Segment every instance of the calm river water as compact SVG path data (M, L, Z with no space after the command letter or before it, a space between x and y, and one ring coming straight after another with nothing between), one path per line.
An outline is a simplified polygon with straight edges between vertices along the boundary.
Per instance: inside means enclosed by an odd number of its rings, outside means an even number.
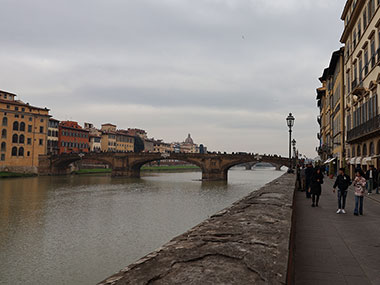
M159 247L174 237L186 231L211 215L226 207L267 183L280 176L283 172L266 169L250 171L236 168L230 171L228 184L200 182L201 172L151 174L138 180L132 180L107 176L80 176L46 177L0 180L0 284L95 284Z

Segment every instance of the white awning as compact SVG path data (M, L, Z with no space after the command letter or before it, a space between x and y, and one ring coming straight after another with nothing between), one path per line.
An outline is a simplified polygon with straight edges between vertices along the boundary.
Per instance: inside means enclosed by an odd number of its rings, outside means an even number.
M362 164L362 165L371 164L372 163L372 159L374 158L370 157L365 157L364 159L363 157Z
M360 165L362 160L362 157L357 157L355 161L355 165Z
M354 157L350 159L349 164L354 165L355 165L356 157Z
M323 163L326 164L327 164L335 160L337 158L331 158L327 160Z

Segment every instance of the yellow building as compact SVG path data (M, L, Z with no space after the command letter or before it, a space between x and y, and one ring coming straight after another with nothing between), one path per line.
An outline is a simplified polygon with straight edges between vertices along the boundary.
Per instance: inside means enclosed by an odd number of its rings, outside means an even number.
M119 152L133 152L134 150L134 148L135 138L127 133L129 132L125 130L118 130L116 133L116 151Z
M344 105L344 57L344 47L332 53L329 67L325 69L320 80L323 86L317 89L317 98L320 109L320 115L317 121L321 124L321 129L318 137L320 140L320 146L318 150L320 156L323 162L333 167L331 169L333 173L337 172L338 168L345 166L345 158Z
M345 45L345 55L344 72L346 81L345 98L347 137L347 144L346 151L352 174L355 167L359 166L366 170L370 164L380 166L378 158L380 154L380 122L378 97L380 80L380 3L376 0L351 0L347 1L341 18L344 22L345 27L340 41Z
M106 152L116 152L116 125L110 124L103 124L101 127L101 133L102 131L101 140L101 151Z
M47 136L49 117L49 109L43 108L35 107L16 99L17 95L4 91L0 91L0 127L1 131L0 146L0 171L22 172L29 173L37 173L38 159L39 155L47 154Z

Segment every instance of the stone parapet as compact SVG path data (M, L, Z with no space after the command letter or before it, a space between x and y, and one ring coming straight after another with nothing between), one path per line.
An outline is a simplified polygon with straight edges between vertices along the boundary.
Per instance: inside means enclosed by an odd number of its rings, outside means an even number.
M104 285L139 284L264 284L287 284L291 249L292 223L295 182L295 176L291 174L285 174L226 209L216 214L187 232L175 238L167 244L99 284Z

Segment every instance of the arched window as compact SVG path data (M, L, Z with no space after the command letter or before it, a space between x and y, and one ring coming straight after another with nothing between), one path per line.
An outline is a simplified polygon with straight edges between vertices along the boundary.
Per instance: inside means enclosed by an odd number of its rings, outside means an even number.
M368 152L367 146L365 143L363 146L363 156L367 156Z
M24 135L20 135L19 139L19 143L22 144L26 143L25 142L25 136Z
M9 125L8 124L8 120L7 117L4 117L2 121L2 125L5 126Z
M19 129L19 124L16 120L13 124L13 129L14 131L18 131Z
M5 129L3 129L1 135L2 138L6 138L7 136L7 130Z
M12 156L17 156L17 147L13 147L12 150Z
M25 131L25 124L26 123L22 122L20 124L20 131Z
M15 133L12 137L12 143L18 143L18 135L16 134Z
M370 143L369 152L370 157L371 156L375 155L375 150L374 143L372 142Z
M355 157L355 147L352 147L352 157Z
M6 144L7 143L3 142L1 144L1 152L5 152L6 150Z
M359 144L357 147L357 156L360 156L361 154L361 148Z
M21 147L19 149L18 155L20 156L24 156L24 149L25 148Z

